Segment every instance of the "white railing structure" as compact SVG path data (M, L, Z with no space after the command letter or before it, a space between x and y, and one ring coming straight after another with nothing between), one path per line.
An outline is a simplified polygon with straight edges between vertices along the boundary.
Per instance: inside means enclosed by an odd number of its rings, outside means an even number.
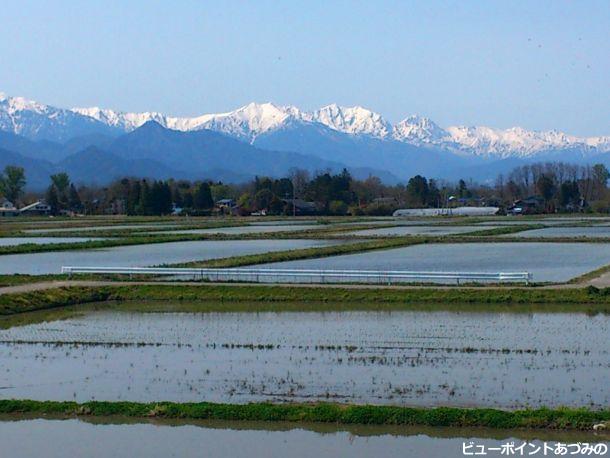
M389 284L417 281L427 281L440 282L455 281L458 285L461 281L480 282L523 282L527 285L534 278L530 272L423 272L392 270L388 271L370 270L336 270L290 269L241 268L172 268L150 267L82 267L64 266L60 271L65 274L74 274L78 273L95 274L157 275L190 277L213 282L224 282L235 281L265 283L366 283Z

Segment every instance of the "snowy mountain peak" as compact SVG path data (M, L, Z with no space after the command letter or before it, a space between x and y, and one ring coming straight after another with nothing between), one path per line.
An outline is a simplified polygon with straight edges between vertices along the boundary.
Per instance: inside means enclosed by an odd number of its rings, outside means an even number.
M392 135L394 139L401 141L418 145L425 144L434 144L442 141L447 137L448 133L427 117L423 117L418 115L411 115L398 123L394 126Z
M330 104L316 111L312 115L312 120L325 125L331 128L348 134L367 135L380 138L384 138L388 136L391 131L391 126L381 115L360 106L348 107L342 107L335 104Z
M220 114L206 115L200 117L201 121L199 128L204 128L218 131L251 143L260 135L266 132L279 128L292 119L298 120L303 117L299 109L293 106L279 106L268 102L263 104L253 103L249 104L230 112Z
M64 111L59 109L55 109L23 97L10 97L4 93L0 93L0 104L2 104L4 110L14 114L14 113L24 111L32 111L39 113L57 111Z
M185 131L203 129L209 129L218 131L245 141L251 142L260 134L279 127L290 118L299 119L303 116L295 106L279 106L268 102L266 103L251 103L229 112L214 114L206 114L196 117L170 117L157 112L127 113L94 107L90 108L74 108L73 111L82 115L91 117L106 124L127 131L134 130L149 121L154 121L167 128Z
M133 113L125 113L97 107L91 107L89 108L73 108L72 111L79 114L93 118L107 125L128 131L132 130L140 126L149 121L155 121L167 128L167 119L163 114L155 112Z
M260 104L251 103L236 110L225 114L228 117L238 118L247 122L251 130L261 133L281 125L287 118L291 117L300 118L300 112L296 107L290 106L278 106L269 102ZM223 115L213 115L212 116L220 117Z
M452 141L463 151L469 151L479 155L493 155L503 157L515 156L526 157L541 152L556 149L563 149L586 146L585 140L556 131L529 131L520 127L514 127L504 130L481 126L472 127L454 126L446 129L449 133Z
M0 130L8 131L35 140L43 139L60 141L64 141L75 136L87 134L94 131L98 132L110 130L110 127L89 117L82 116L71 111L46 105L21 97L10 97L3 93L0 99Z

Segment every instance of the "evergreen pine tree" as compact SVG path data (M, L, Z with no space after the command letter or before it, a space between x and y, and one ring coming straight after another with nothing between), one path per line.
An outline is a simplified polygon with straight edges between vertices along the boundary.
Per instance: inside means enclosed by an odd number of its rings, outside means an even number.
M50 206L52 215L58 215L60 208L60 203L58 194L55 186L51 185L47 190L45 198L46 198L46 203Z
M69 189L68 198L68 205L70 210L77 212L82 210L82 203L78 192L73 184L71 184Z
M193 205L195 209L200 210L206 210L211 209L214 205L213 201L210 187L207 182L202 182L196 187L194 196L193 197Z
M141 192L141 185L139 180L133 180L130 184L128 189L126 207L127 214L131 215L135 215L139 213L140 196Z
M146 180L142 180L138 208L137 214L142 215L149 216L147 215L152 215L152 201L151 190Z

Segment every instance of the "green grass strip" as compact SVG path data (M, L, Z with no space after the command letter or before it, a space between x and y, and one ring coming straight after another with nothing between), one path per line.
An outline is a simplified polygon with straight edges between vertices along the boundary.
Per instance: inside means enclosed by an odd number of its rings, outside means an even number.
M530 230L541 229L547 227L541 224L533 224L529 225L520 225L504 226L493 228L484 229L484 226L480 230L464 233L461 235L470 236L498 236L512 234Z
M215 285L211 284L191 285L121 285L116 286L90 287L65 287L31 292L0 295L0 315L6 315L104 301L174 301L195 302L199 301L265 303L360 303L403 304L407 310L411 305L432 304L442 304L460 309L459 305L468 304L495 305L526 304L535 309L537 304L542 305L541 310L548 310L549 306L563 307L567 304L573 304L575 311L584 311L592 313L610 313L610 288L600 289L594 287L563 289L516 288L419 288L399 289L379 288L309 287L254 285Z
M594 423L610 420L610 410L596 411L564 408L554 409L543 408L532 410L504 411L495 409L438 407L434 408L415 408L391 406L356 405L344 405L328 403L292 404L252 403L248 404L194 403L174 403L168 402L148 403L126 402L87 402L81 404L74 402L19 400L0 400L0 414L25 414L79 416L107 416L118 415L130 417L153 417L179 419L203 419L241 421L264 421L319 422L341 424L443 426L460 427L522 428L579 429L590 429Z
M26 293L8 294L0 295L0 315L9 315L39 310L51 309L90 302L98 302L108 300L111 296L108 288L90 288L76 287L74 288L57 288Z

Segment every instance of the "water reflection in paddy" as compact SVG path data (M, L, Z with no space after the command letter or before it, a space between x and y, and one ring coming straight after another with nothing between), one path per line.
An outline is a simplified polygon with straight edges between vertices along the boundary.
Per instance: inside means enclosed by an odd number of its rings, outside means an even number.
M13 421L5 417L0 423L3 456L14 458L63 458L68 457L117 458L148 457L200 457L221 458L316 457L407 457L446 458L461 457L463 444L471 442L488 447L496 447L511 441L518 445L525 442L541 446L544 440L549 444L582 442L595 443L603 441L607 437L584 433L500 431L473 428L469 429L359 426L344 428L321 424L251 423L241 422L199 422L193 423L157 421L143 422L115 419L68 420L28 419Z
M209 401L231 402L328 400L342 402L431 406L438 405L503 407L546 406L607 406L610 400L606 382L610 376L609 346L610 316L573 313L538 313L530 314L403 311L213 313L137 313L97 311L59 321L15 327L0 332L0 360L4 361L0 376L3 397L62 400Z
M534 281L564 281L606 265L610 264L610 244L588 243L561 243L515 242L513 243L473 243L421 244L400 248L314 259L265 264L266 268L311 269L348 269L471 272L531 272L534 276Z

